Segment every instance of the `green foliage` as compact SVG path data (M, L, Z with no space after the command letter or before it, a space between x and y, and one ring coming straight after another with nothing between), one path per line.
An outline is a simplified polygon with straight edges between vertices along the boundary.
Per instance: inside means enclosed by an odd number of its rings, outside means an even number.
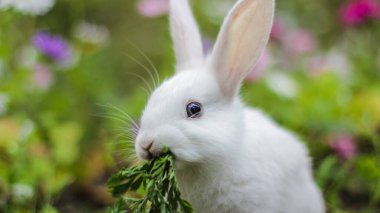
M108 213L127 213L127 205L124 199L122 198L121 198L117 200L112 206L108 208Z
M174 156L166 151L164 154L148 163L129 168L123 169L112 176L108 181L108 185L113 196L118 197L123 196L128 191L136 191L142 187L147 190L144 198L139 199L133 198L119 199L109 211L111 213L120 213L125 212L125 203L132 209L134 213L143 213L148 212L152 213L159 212L175 213L176 212L191 213L192 209L191 204L185 200L181 199L181 194L178 187L176 177L174 171Z

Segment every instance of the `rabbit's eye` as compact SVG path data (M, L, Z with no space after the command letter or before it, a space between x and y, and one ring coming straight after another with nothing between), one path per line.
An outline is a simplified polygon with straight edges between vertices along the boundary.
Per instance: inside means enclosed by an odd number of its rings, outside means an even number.
M187 112L187 116L190 118L197 118L201 116L202 109L202 105L200 103L196 102L192 102L188 104L186 108Z

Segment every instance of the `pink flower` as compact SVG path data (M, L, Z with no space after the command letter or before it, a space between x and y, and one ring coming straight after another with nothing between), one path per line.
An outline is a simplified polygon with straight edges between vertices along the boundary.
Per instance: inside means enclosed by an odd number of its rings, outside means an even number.
M336 136L331 139L330 144L331 148L337 153L337 155L341 157L342 159L347 160L351 159L357 155L357 147L355 142L352 136L350 135L338 135L340 136Z
M316 39L312 33L306 30L302 29L298 29L290 32L289 33L286 37L285 41L284 39L286 49L292 54L303 54L308 53L314 51L317 45L317 43Z
M53 81L53 77L50 68L45 65L41 64L37 64L36 66L35 64L34 70L33 83L38 87L42 89L47 89L52 85Z
M264 73L269 64L270 64L271 58L270 52L268 48L266 49L265 49L255 67L247 76L245 80L248 81L255 81L259 79Z
M307 67L310 72L308 72L312 75L317 75L326 71L326 58L322 56L316 56L311 58L310 58L307 64Z
M169 0L140 0L138 3L138 10L141 15L148 17L155 17L163 15L168 12L169 6Z
M285 28L281 20L276 18L275 18L273 23L272 30L270 35L271 39L276 40L281 40L284 34Z
M342 22L346 25L351 26L360 24L364 22L369 19L380 19L380 5L378 1L374 0L351 0L351 1L343 5L340 10L340 18Z

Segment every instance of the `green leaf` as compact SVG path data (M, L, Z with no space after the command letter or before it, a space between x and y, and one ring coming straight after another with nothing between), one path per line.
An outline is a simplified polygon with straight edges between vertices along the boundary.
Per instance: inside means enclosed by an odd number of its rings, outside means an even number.
M148 163L129 168L125 168L118 172L109 179L108 184L111 193L116 197L120 197L126 194L128 190L136 191L143 186L147 192L144 198L140 199L132 198L126 198L126 204L132 209L134 213L143 213L150 212L154 213L158 212L165 213L173 213L178 212L189 213L193 212L191 205L188 201L182 199L178 186L174 171L174 159L172 154L165 152L166 153ZM115 209L121 209L116 207L120 206L122 204L115 204Z
M124 200L122 199L118 199L114 204L113 206L109 208L107 212L110 213L127 213L126 208L126 204Z

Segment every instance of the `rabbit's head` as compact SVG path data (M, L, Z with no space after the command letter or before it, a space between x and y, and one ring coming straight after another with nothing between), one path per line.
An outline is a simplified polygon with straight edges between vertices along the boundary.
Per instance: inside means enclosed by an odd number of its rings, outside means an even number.
M151 96L141 118L141 126L136 139L135 148L139 157L143 159L149 159L160 154L164 147L168 147L175 157L177 162L181 164L194 164L226 157L226 152L234 154L239 151L239 144L244 134L244 122L243 107L238 96L240 85L247 73L254 67L267 43L272 26L274 11L274 0L239 0L225 19L212 52L209 56L203 56L201 37L187 0L170 0L170 21L171 31L177 63L175 75L155 90Z

